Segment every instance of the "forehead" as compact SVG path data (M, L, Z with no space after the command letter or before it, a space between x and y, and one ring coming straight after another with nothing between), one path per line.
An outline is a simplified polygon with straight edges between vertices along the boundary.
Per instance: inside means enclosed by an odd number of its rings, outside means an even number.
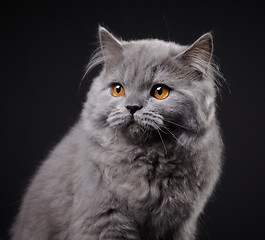
M166 75L170 74L172 68L176 67L175 63L173 63L174 57L178 55L184 48L173 43L156 40L142 40L140 41L130 42L124 46L124 56L123 60L121 64L120 73L122 77L123 82L127 85L143 87L152 84L155 79L160 78L159 80L162 81L167 77Z
M124 45L124 51L123 49L124 57L124 63L130 65L136 65L143 68L144 67L146 68L151 66L151 67L156 64L164 61L164 60L177 54L176 44L171 43L158 40L154 39L150 40L131 41Z

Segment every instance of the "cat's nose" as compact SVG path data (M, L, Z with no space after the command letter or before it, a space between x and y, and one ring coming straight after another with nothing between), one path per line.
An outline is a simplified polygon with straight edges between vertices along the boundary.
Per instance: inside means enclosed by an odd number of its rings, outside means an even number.
M129 113L133 114L138 110L142 109L143 107L144 106L132 105L127 105L126 108L131 112Z

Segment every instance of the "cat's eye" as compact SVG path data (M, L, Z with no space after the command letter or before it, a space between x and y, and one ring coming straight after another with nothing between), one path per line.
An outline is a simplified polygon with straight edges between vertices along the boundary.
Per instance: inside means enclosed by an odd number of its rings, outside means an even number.
M125 91L121 84L113 84L112 87L112 93L114 97L120 97L124 95L125 93Z
M169 87L168 87L164 85L158 85L154 86L154 87L151 92L151 95L157 99L160 100L166 99L169 95L170 90Z

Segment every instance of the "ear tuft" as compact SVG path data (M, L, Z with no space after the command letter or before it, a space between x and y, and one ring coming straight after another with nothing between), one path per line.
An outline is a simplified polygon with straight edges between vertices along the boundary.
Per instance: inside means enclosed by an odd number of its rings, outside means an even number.
M194 43L193 47L197 48L197 49L199 52L200 57L205 61L208 62L211 60L213 49L213 41L211 33L207 33L203 35Z
M105 59L105 60L110 57L114 57L120 55L121 55L123 47L122 48L121 42L102 26L99 26L98 32L99 36L100 44L103 55L103 56Z
M207 33L203 35L182 53L177 57L180 57L185 62L201 71L205 71L207 67L211 60L213 51L213 42L211 33Z

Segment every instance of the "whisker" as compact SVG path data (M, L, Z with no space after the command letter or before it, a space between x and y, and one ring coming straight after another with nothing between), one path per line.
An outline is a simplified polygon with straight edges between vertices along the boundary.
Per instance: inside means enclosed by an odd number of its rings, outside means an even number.
M182 128L188 130L190 130L188 128L181 125L177 123L167 120L164 119L163 121L167 122Z
M165 151L165 155L167 156L168 155L166 147L161 134L159 131L160 128L158 128L157 131L160 137L162 143Z
M106 122L101 126L104 127L105 127L109 125L109 124L110 123Z
M189 149L174 135L168 128L164 127L162 127L166 129L166 132L167 130L169 134L170 133L177 142L181 144L180 145L187 149Z
M148 112L144 112L143 115L144 117L148 117L151 116L153 118L160 119L158 120L163 120L164 119L160 114L150 111Z
M117 134L117 128L115 128L114 131L114 137L115 141L118 139Z
M122 123L127 120L127 117L122 115L124 114L123 113L119 111L116 111L112 113L111 112L107 119L107 124L110 126L114 127L121 124Z
M170 133L163 131L158 125L157 127L161 132L165 134L169 134ZM165 127L164 126L164 128L165 128Z
M144 142L147 141L147 140L150 136L150 131L146 131L141 135L144 136L143 142L144 140Z

